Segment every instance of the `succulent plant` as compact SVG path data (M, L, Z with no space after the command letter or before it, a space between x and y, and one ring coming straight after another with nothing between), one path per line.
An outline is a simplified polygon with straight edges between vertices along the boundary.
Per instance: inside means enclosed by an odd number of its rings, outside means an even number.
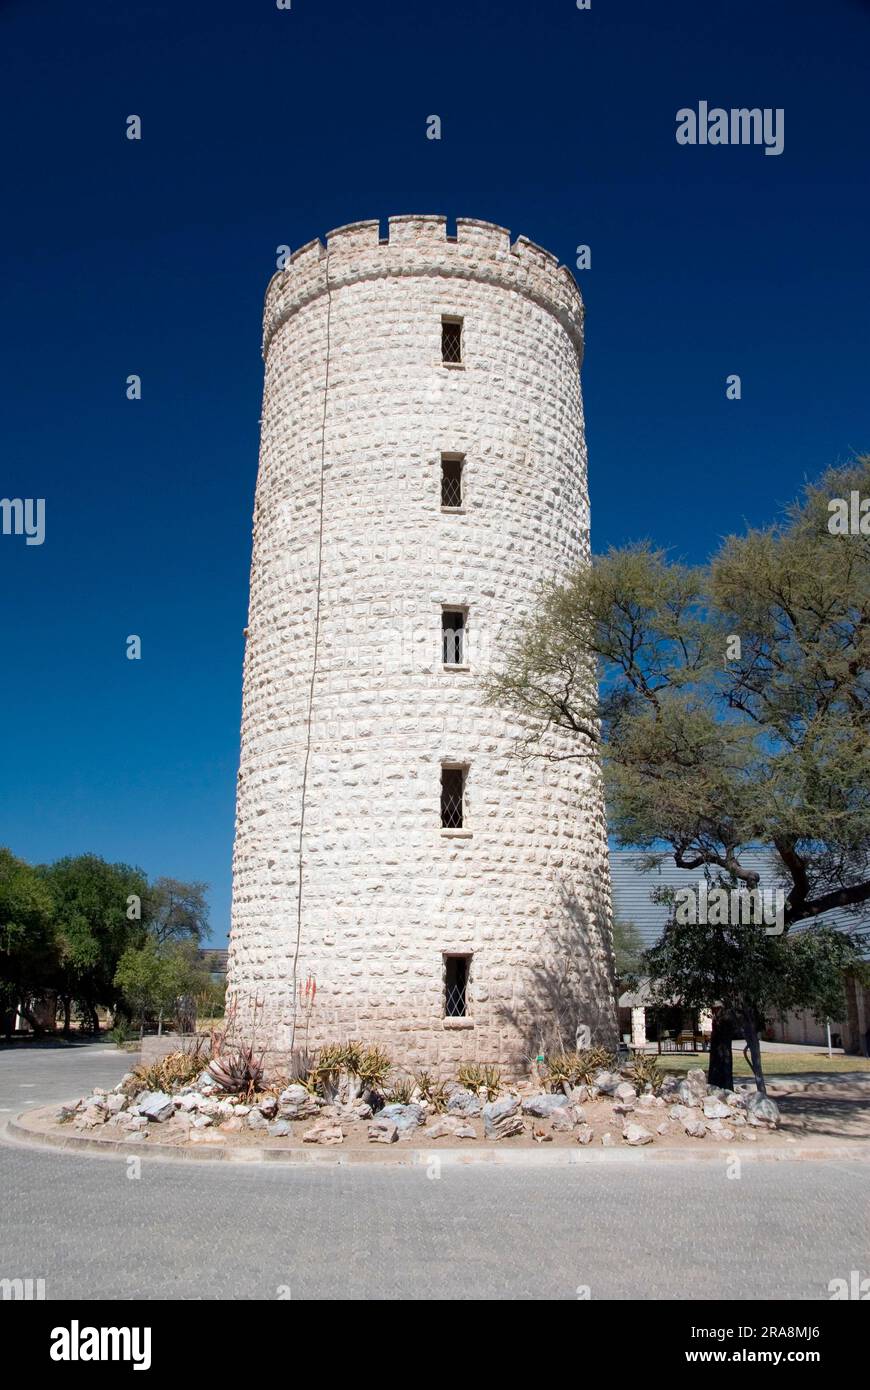
M136 1066L124 1088L127 1094L134 1094L144 1089L169 1093L192 1082L200 1075L207 1063L203 1054L202 1039L198 1045L188 1050L182 1050L171 1053L151 1064Z
M387 1053L375 1044L362 1050L356 1067L356 1071L362 1084L363 1090L381 1090L385 1084L392 1064Z
M665 1078L659 1065L657 1057L641 1053L636 1053L629 1071L630 1076L638 1091L649 1085L656 1095L660 1091Z
M616 1064L612 1054L605 1047L593 1047L577 1051L569 1051L549 1055L546 1059L547 1081L554 1092L563 1091L568 1092L572 1087L582 1083L590 1084L595 1073L602 1069L610 1069Z
M501 1078L499 1070L493 1066L484 1066L474 1063L462 1063L457 1070L457 1079L460 1085L471 1091L478 1092L481 1088L485 1088L488 1101L496 1100L501 1088Z
M264 1077L263 1055L256 1055L253 1045L241 1043L224 1051L217 1057L213 1057L208 1064L208 1071L220 1089L231 1093L252 1095L260 1088Z
M437 1082L426 1070L415 1075L416 1085L423 1100L427 1102L435 1113L443 1113L447 1107L448 1096L444 1082Z
M401 1076L395 1078L385 1096L388 1103L409 1104L412 1100L416 1086L414 1078Z

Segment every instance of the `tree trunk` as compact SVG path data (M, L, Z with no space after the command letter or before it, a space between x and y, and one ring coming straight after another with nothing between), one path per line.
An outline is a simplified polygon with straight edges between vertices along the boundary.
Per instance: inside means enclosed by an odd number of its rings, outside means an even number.
M161 1009L158 1016L158 1026L157 1033L158 1037L162 1036L163 1024L163 1010Z
M708 1083L713 1086L733 1090L733 1063L732 1044L734 1037L734 1016L720 1005L712 1008L712 1029L710 1041L710 1059L708 1071Z
M70 995L64 995L62 998L63 1011L64 1015L63 1034L66 1038L71 1034L71 1014L72 1000Z
M745 1036L749 1053L749 1058L758 1092L763 1095L767 1094L765 1081L762 1068L760 1045L754 1013L750 1012L745 1013L744 1022Z
M45 1030L41 1024L37 1021L29 1007L22 1001L20 1006L20 1010L22 1014L31 1027L35 1037L40 1037L44 1035Z

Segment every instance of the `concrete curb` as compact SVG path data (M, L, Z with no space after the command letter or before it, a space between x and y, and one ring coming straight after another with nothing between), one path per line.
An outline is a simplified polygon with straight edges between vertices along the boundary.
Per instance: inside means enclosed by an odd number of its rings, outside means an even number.
M741 1143L711 1143L703 1149L604 1147L516 1148L412 1148L401 1143L369 1149L289 1149L213 1144L184 1149L159 1142L94 1138L85 1135L44 1133L29 1127L25 1120L40 1113L29 1110L6 1122L6 1130L18 1145L97 1155L105 1158L135 1156L170 1162L200 1162L262 1166L276 1164L288 1167L324 1166L427 1167L434 1158L447 1165L514 1167L557 1167L606 1163L710 1163L737 1155L755 1162L810 1161L870 1161L870 1142L856 1141L851 1145L806 1147L784 1145L760 1150Z

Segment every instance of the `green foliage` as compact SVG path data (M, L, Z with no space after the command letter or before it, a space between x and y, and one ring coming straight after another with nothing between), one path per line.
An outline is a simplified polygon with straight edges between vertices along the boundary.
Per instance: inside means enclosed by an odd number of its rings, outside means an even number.
M202 972L190 947L173 943L161 946L149 934L139 945L127 948L119 961L114 978L114 984L120 993L122 1001L132 1016L141 1019L163 1012L168 1015L172 1013L180 997L194 993L201 982Z
M858 949L849 937L829 926L814 926L791 934L767 935L763 927L746 924L735 926L681 924L675 920L670 923L661 942L646 953L645 965L651 976L651 996L662 1005L677 997L689 1008L705 1008L720 1003L733 1012L741 1023L761 1019L768 1013L809 1010L819 1019L843 1014L843 971L863 969Z
M462 1063L457 1070L457 1079L460 1085L469 1090L476 1092L485 1087L488 1102L497 1098L501 1088L501 1076L499 1070L493 1066L483 1066L473 1063Z
M336 1043L323 1045L319 1050L313 1070L317 1088L321 1093L329 1095L337 1088L341 1071L348 1053L346 1044Z
M389 1055L377 1045L366 1045L358 1041L350 1040L345 1042L325 1044L312 1058L304 1053L307 1069L303 1074L302 1055L294 1065L297 1080L313 1093L318 1093L331 1098L336 1094L343 1076L355 1082L355 1092L383 1091L392 1065Z
M644 948L643 939L633 923L615 919L613 925L613 938L614 966L617 980L622 981L639 975Z
M226 980L215 981L206 973L202 973L199 966L195 973L194 985L192 990L198 1019L218 1019L224 1017L226 1010Z
M611 1070L616 1064L613 1054L603 1047L592 1048L558 1053L547 1056L545 1063L547 1072L547 1081L552 1091L557 1092L581 1084L591 1084L594 1075L601 1070Z
M746 851L767 850L772 880L786 891L785 928L835 908L870 900L870 535L831 534L829 500L870 494L870 456L830 471L771 527L728 538L706 566L676 564L646 543L610 551L560 585L549 585L487 689L487 698L521 716L530 731L522 747L526 756L563 757L566 735L577 759L601 760L606 778L610 826L619 844L647 850L650 868L669 854L678 867L697 872L718 886L756 888L760 875L746 864ZM788 999L822 1014L839 1010L836 974L851 956L832 937L802 937L797 944L740 928L737 937L716 928L671 931L666 945L649 955L645 968L665 981L661 993L689 1004L722 1006L714 1016L715 1066L730 1074L731 1046L723 1031L726 1010L733 1008L751 1043L757 1017Z
M138 1049L138 1030L134 1028L128 1023L124 1021L119 1021L113 1026L108 1035L112 1042L119 1047L123 1047L128 1043L136 1042Z
M488 681L488 697L530 721L525 752L554 757L553 732L571 735L577 758L601 757L606 774L611 825L620 843L662 855L664 845L680 868L714 868L753 888L755 876L740 860L748 848L768 847L788 896L787 925L839 905L870 900L870 536L832 535L827 527L829 498L870 493L870 457L830 472L776 526L727 539L707 567L688 568L644 544L610 552L560 586L550 586L519 635L501 674ZM601 692L590 678L597 668Z
M388 1103L409 1104L414 1096L415 1084L413 1077L399 1076L394 1078L384 1098Z
M132 896L143 898L148 884L142 871L123 864L110 864L97 856L88 854L60 860L40 871L52 897L57 946L57 980L60 993L75 998L95 1029L97 1023L96 1008L98 1004L115 1005L118 995L115 976L121 957L131 944L144 938L142 924L128 917L128 899Z
M0 848L0 1007L13 1007L24 997L38 994L53 981L56 958L55 938L52 918L53 904L50 892L38 872L4 848Z
M209 915L206 897L207 885L203 883L185 883L172 878L161 877L148 887L143 904L143 918L150 936L161 946L171 942L191 942L197 946L209 935Z
M64 858L49 866L31 867L5 849L0 849L0 1006L26 1005L28 1000L56 994L67 1018L75 1002L87 1028L98 1028L98 1006L142 1017L162 1009L172 1011L176 999L183 994L208 994L214 1013L221 1007L222 989L211 982L207 969L196 960L199 939L208 929L203 885L161 878L150 888L142 871L126 864L111 864L93 854Z
M363 1089L382 1090L386 1082L392 1063L388 1054L381 1048L376 1045L362 1048L354 1068L362 1084Z
M125 1085L125 1094L134 1095L144 1089L165 1092L169 1094L193 1083L203 1070L206 1064L202 1046L197 1046L191 1049L172 1052L152 1064L138 1066L133 1071L130 1079Z
M435 1080L428 1071L423 1071L415 1075L414 1080L422 1098L428 1103L435 1113L443 1113L447 1107L448 1095L444 1083Z
M294 1084L303 1085L312 1095L317 1094L318 1080L316 1068L317 1053L303 1048L293 1050L290 1059L289 1078Z
M636 1053L628 1072L639 1094L646 1086L650 1086L655 1095L659 1093L665 1078L656 1056L643 1053Z

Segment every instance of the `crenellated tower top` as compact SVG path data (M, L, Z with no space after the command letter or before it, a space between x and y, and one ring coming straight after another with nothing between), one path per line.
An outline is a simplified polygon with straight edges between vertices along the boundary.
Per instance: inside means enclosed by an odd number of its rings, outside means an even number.
M495 224L468 218L457 219L455 236L448 236L446 217L437 215L403 215L389 218L389 236L382 240L378 220L358 221L329 232L325 245L316 238L289 256L285 268L274 275L266 291L263 326L263 355L265 359L277 331L294 313L326 292L355 282L401 276L431 276L454 277L502 286L541 305L560 321L582 361L584 307L573 273L552 254L521 235L512 244L508 230Z

